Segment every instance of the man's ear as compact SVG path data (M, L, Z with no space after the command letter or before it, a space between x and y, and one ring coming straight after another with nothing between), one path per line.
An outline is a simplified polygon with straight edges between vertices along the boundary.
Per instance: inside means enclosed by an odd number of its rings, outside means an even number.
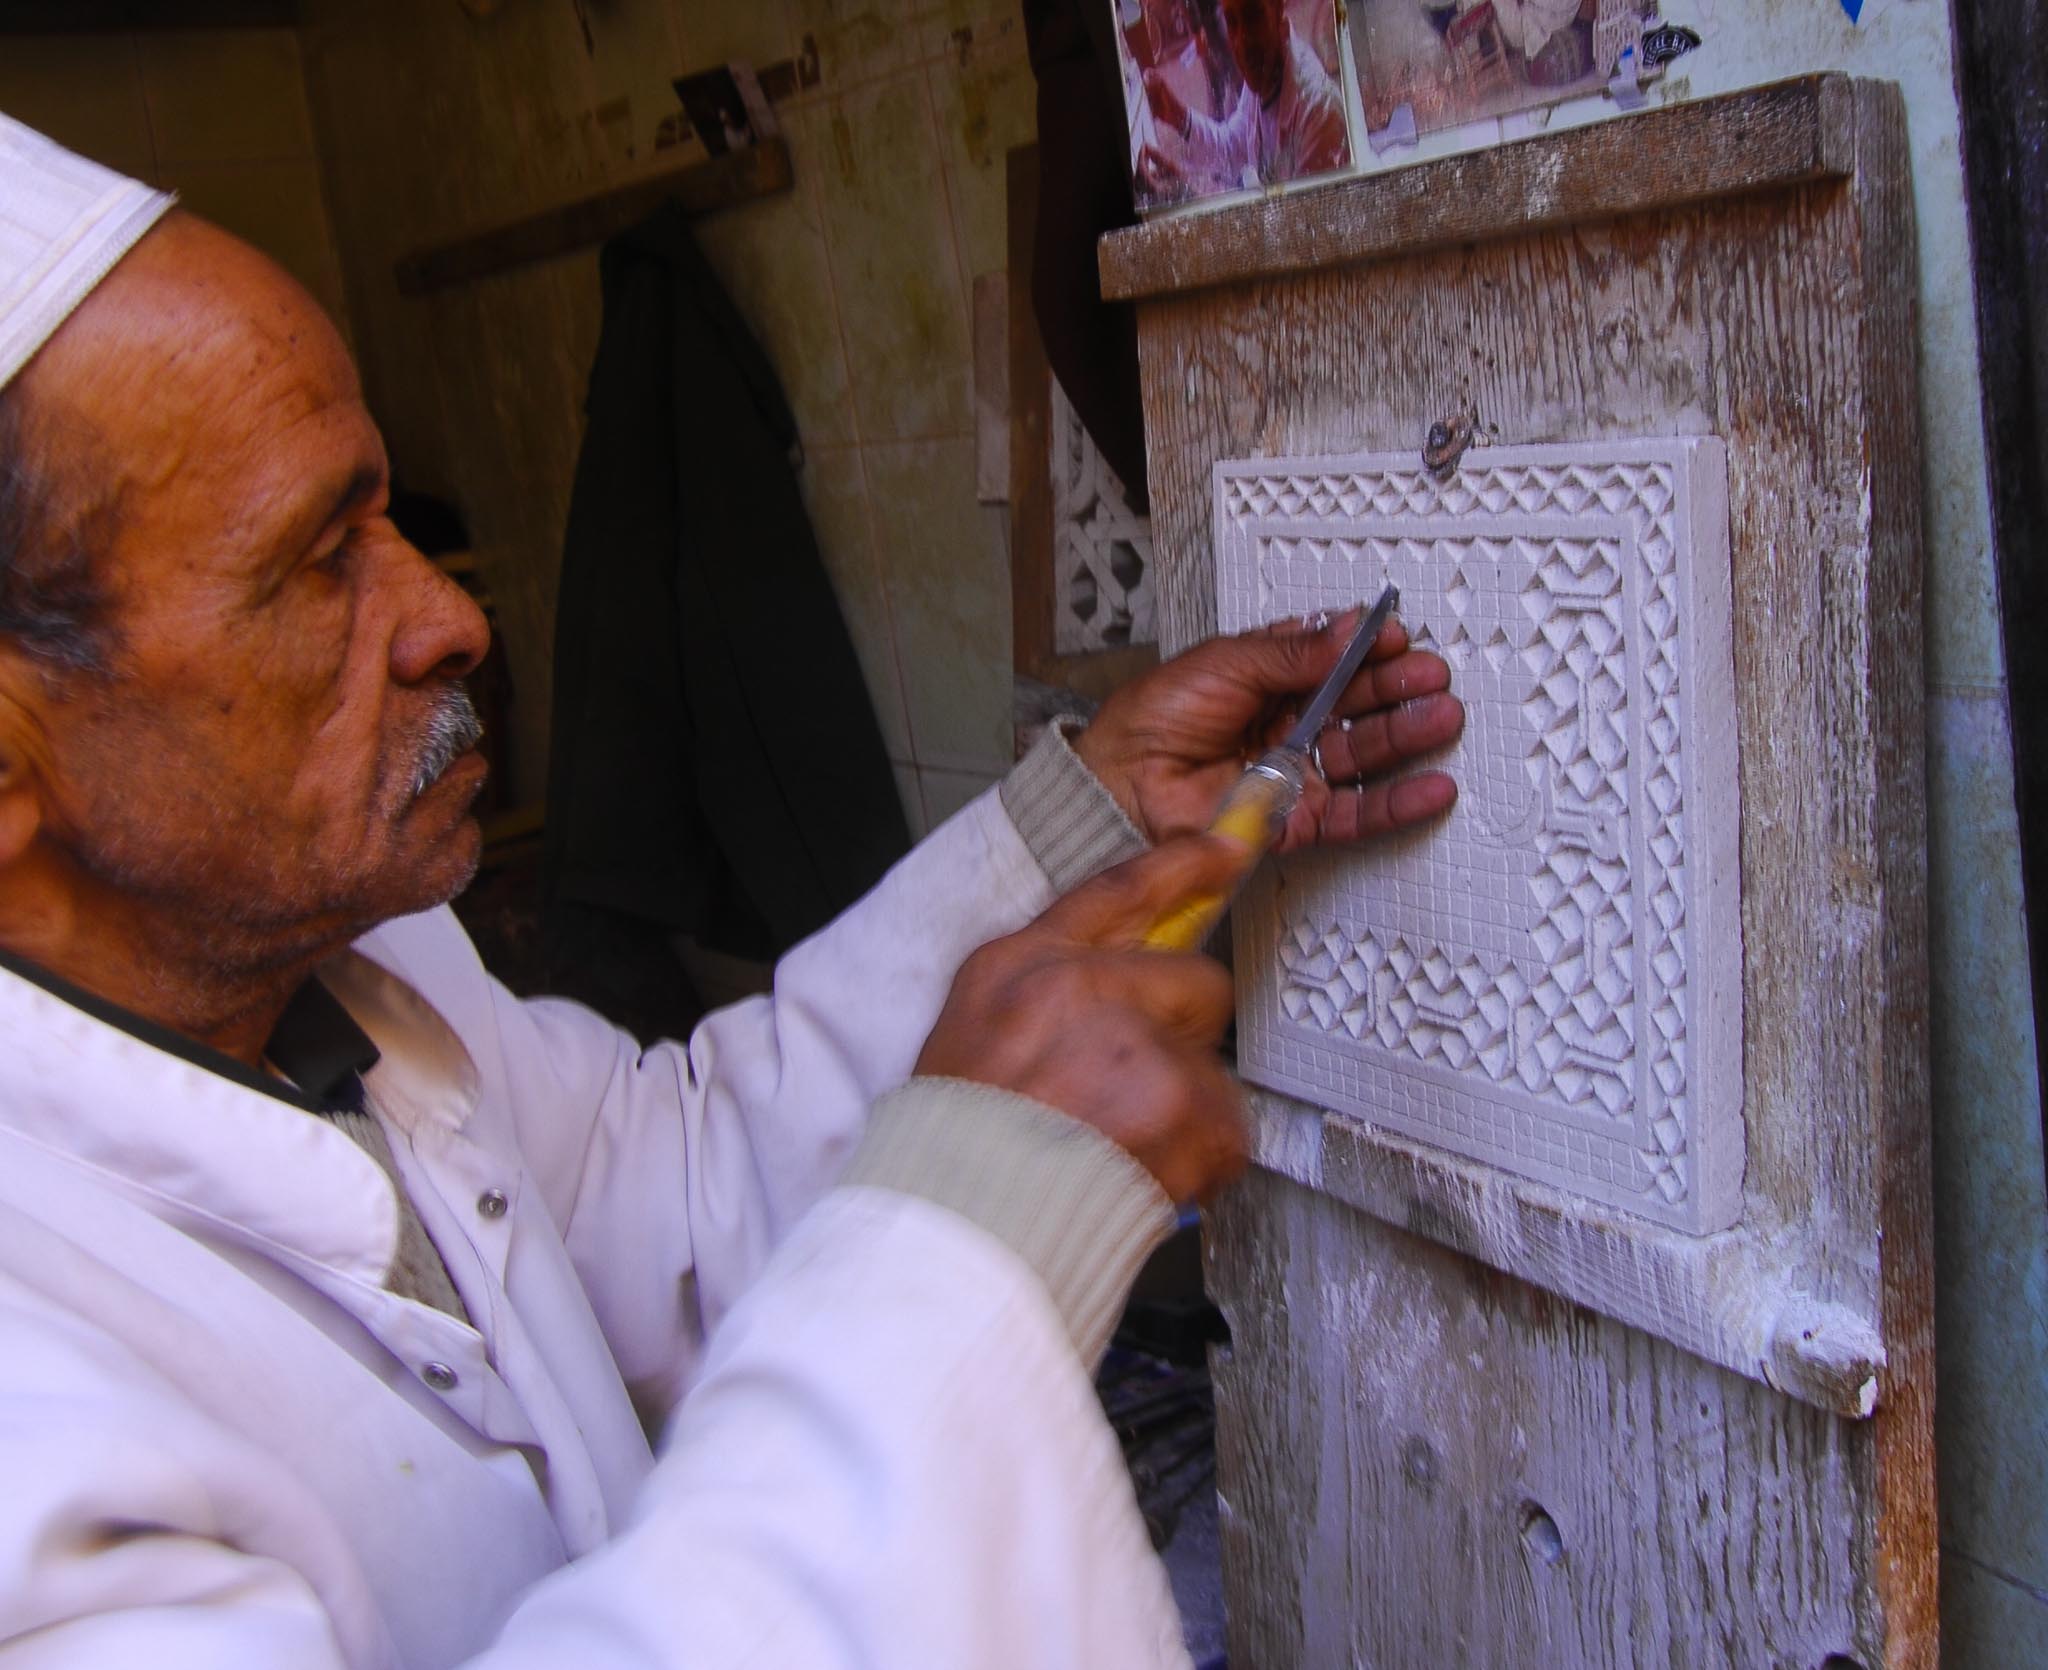
M20 683L23 672L0 653L0 870L20 859L36 837L42 823L45 786L43 775L47 760L42 725L24 699Z

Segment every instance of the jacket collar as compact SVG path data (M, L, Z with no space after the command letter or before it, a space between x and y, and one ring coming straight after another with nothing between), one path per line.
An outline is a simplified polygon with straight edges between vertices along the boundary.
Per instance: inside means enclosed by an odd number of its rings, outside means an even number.
M124 1022L80 993L60 992L0 966L0 1129L94 1170L166 1216L200 1219L214 1232L270 1244L374 1285L381 1282L398 1244L398 1212L391 1185L378 1164L289 1088L145 1023ZM432 1006L406 983L353 949L321 968L320 978L375 1046L380 1058L364 1081L386 1117L410 1133L422 1125L458 1129L474 1106L478 1076L467 1051Z

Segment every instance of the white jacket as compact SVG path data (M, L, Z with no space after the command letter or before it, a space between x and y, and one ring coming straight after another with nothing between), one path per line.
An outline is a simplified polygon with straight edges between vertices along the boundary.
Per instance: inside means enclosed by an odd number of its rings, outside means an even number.
M877 1094L904 1079L964 953L1042 910L1052 891L992 792L922 845L866 901L782 962L774 994L713 1015L688 1042L649 1051L573 1004L516 1001L488 977L448 911L386 925L324 976L383 1053L367 1082L407 1186L476 1327L384 1289L399 1222L389 1181L368 1154L320 1119L147 1044L19 978L0 972L0 1666L530 1666L1137 1667L1186 1663L1171 1602L1089 1382L1045 1286L1009 1247L940 1205L874 1186L833 1188ZM642 1429L674 1407L658 1461Z

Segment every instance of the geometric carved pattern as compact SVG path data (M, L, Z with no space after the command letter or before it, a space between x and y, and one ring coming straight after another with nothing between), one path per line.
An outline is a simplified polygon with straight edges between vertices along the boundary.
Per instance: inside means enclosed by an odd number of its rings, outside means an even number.
M1051 378L1049 449L1052 492L1055 654L1070 655L1158 642L1156 594L1152 576L1152 538L1149 518L1132 511L1125 487L1098 451L1055 378Z
M1391 578L1413 640L1445 656L1469 718L1449 764L1461 801L1443 825L1354 853L1303 853L1262 869L1237 912L1241 1068L1246 1075L1474 1158L1697 1232L1725 1226L1738 1211L1741 1143L1740 965L1724 450L1711 438L1471 451L1449 481L1437 482L1411 454L1218 464L1214 481L1220 625L1226 632L1371 597Z

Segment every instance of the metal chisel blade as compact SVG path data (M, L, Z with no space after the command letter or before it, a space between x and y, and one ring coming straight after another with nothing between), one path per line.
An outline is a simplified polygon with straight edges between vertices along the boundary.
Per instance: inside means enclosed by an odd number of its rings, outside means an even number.
M1357 671L1399 600L1398 588L1389 583L1358 628L1339 659L1281 745L1306 754L1323 729L1343 691Z

